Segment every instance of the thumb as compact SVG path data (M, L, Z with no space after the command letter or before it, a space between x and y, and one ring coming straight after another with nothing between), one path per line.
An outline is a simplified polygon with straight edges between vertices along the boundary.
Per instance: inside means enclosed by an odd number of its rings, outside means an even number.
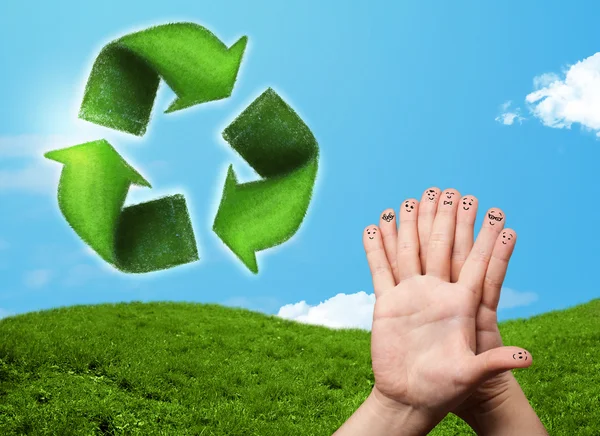
M494 348L473 357L471 363L473 373L479 384L503 372L513 369L530 367L532 363L532 357L530 353L522 348L511 346L501 346L503 347Z

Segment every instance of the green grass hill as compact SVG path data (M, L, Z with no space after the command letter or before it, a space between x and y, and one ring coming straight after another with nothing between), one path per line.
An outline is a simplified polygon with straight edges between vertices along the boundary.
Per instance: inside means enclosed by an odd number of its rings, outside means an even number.
M367 396L373 385L370 357L370 332L356 329L337 330L294 322L247 310L209 304L165 302L129 303L66 307L14 316L0 320L0 435L249 435L330 435L351 415ZM532 367L514 372L527 396L551 435L600 435L600 298L583 305L530 318L503 322L500 327L505 344L521 346L531 351L534 361ZM475 434L459 419L450 414L431 434L440 436Z

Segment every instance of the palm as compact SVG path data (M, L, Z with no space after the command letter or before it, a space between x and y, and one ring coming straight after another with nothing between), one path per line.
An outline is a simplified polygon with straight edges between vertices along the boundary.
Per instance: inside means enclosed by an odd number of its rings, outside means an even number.
M377 388L387 396L405 404L415 404L425 407L442 406L469 422L481 411L482 404L493 407L494 400L513 375L505 370L492 372L473 384L475 371L469 362L483 362L491 356L509 355L498 330L496 312L501 286L515 241L515 231L503 228L504 213L498 208L489 209L475 245L473 241L473 228L478 202L473 196L465 196L458 203L459 193L453 190L431 194L435 189L429 189L424 194L420 203L414 199L405 200L400 209L400 225L397 229L393 211L386 210L380 220L380 228L371 225L365 229L363 240L373 279L376 298L372 330L372 359ZM502 365L510 366L507 359Z
M474 375L467 370L467 359L475 355L475 308L472 292L458 284L445 282L433 276L416 276L402 282L394 288L384 293L377 299L374 311L371 345L372 363L376 384L383 394L399 402L435 410L452 408L469 395L469 386L473 384ZM453 404L445 404L446 398L454 398ZM432 402L431 398L438 398L440 403ZM398 338L392 342L388 341L390 337Z
M461 404L455 407L451 412L462 418L465 419L473 414L477 406L493 398L509 384L512 376L511 372L503 372L479 385L475 391ZM496 311L480 304L477 314L476 323L476 355L489 350L503 346L501 335L497 323L497 315Z

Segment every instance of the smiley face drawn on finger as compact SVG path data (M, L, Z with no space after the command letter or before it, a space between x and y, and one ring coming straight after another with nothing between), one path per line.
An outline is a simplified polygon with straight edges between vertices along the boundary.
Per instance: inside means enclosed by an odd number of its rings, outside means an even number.
M427 199L432 202L435 201L435 200L437 196L437 192L433 189L430 189L426 191L426 193Z
M462 206L463 210L470 210L470 208L473 204L474 200L474 198L469 198L465 196L462 200Z
M404 210L409 213L413 211L416 204L416 201L412 200L406 200L404 203Z
M377 233L377 228L375 227L371 228L367 228L367 230L366 231L368 236L370 240L374 239L374 238Z
M445 197L449 200L444 200L443 203L443 205L451 205L453 204L452 197L456 193L447 191L444 193Z
M387 222L391 222L394 218L395 216L393 212L390 212L387 214L384 213L381 218Z
M495 212L496 211L492 210L488 213L489 224L492 226L495 225L495 221L498 222L502 221L504 217L503 218L503 213L499 211Z
M504 245L508 244L508 242L514 238L514 234L508 231L504 231L502 234L502 242Z
M520 352L513 354L513 359L518 360L526 360L528 359L527 352L525 351L521 352Z

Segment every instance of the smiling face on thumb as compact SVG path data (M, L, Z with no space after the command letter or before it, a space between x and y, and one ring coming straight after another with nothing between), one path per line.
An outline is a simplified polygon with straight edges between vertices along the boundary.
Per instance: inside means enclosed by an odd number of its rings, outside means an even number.
M475 356L471 360L471 369L476 378L478 384L483 382L503 372L514 369L530 367L532 363L532 357L530 353L522 348L511 346L505 346L494 348Z

